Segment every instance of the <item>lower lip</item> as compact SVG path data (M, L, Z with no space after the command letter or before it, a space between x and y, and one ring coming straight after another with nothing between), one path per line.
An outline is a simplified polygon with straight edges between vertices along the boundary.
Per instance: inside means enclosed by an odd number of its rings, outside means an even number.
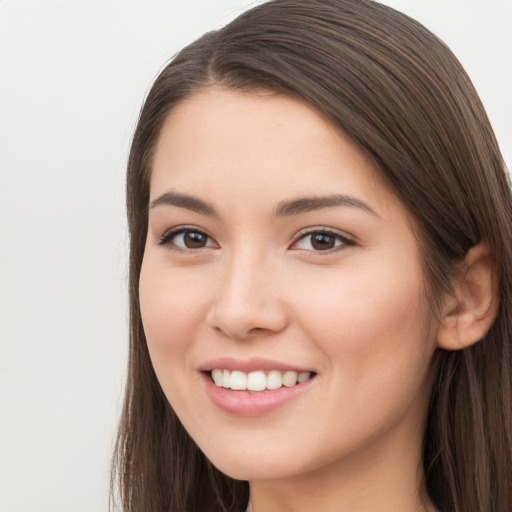
M203 380L205 384L207 394L212 402L219 408L225 412L233 415L249 417L259 416L273 411L283 406L304 393L310 388L315 377L296 385L289 387L284 386L275 390L268 390L256 392L244 391L236 391L217 386L211 379L209 374L203 373Z

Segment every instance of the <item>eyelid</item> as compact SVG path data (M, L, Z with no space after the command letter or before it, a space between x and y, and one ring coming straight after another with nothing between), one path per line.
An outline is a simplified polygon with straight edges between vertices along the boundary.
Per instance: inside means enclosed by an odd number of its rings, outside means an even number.
M193 225L179 225L181 226L176 226L165 231L162 235L157 237L155 241L158 246L168 246L170 250L174 250L179 252L196 253L204 249L211 249L213 246L208 246L200 248L194 249L185 248L172 244L172 240L180 234L187 232L192 232L199 233L205 236L210 240L213 241L216 247L212 248L218 248L219 246L215 239L205 230Z
M290 247L291 250L299 250L308 251L317 255L327 255L338 251L344 248L356 245L356 240L351 235L333 228L322 226L317 226L315 227L305 228L299 231L294 237ZM293 249L293 246L302 239L314 234L326 234L337 238L337 239L342 241L341 245L333 248L321 251L320 250L316 251L307 249Z
M301 250L306 251L320 255L327 255L349 246L353 246L357 243L352 236L333 228L322 226L315 226L300 230L293 238L292 242L288 249L295 250ZM203 235L213 242L215 248L220 248L215 239L205 230L193 225L179 225L171 228L165 231L162 235L157 237L155 241L158 246L168 246L170 250L181 252L196 253L204 249L211 249L212 245L207 246L194 249L190 248L184 248L172 243L172 240L179 235L186 232L195 232ZM293 248L300 240L315 234L326 234L334 237L341 241L341 245L335 247L331 249L322 250L304 249Z

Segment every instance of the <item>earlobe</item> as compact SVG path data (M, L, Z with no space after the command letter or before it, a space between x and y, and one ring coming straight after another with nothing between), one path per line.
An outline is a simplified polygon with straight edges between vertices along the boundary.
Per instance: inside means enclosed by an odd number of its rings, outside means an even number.
M491 327L497 315L498 309L498 282L494 259L488 246L484 243L480 243L469 250L462 263L454 285L454 295L446 298L442 320L437 337L439 347L448 350L458 350L468 347L482 339Z

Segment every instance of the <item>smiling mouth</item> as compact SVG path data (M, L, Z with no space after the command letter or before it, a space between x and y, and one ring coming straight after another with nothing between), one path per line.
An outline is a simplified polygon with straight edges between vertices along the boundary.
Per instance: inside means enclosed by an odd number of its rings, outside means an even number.
M268 372L260 371L255 371L248 373L236 370L231 371L226 369L212 369L209 373L211 379L216 386L228 389L240 391L251 391L255 392L269 390L275 390L284 387L292 387L312 379L316 374L313 372L301 372L272 370Z

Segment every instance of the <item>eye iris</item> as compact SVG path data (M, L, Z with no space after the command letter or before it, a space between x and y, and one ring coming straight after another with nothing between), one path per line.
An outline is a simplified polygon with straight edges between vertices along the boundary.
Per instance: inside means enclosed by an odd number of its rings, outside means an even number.
M187 248L200 248L205 247L207 242L207 238L204 234L197 232L185 232L183 238L184 243Z
M311 240L312 247L318 250L327 250L335 247L335 237L324 233L317 233L312 235Z

